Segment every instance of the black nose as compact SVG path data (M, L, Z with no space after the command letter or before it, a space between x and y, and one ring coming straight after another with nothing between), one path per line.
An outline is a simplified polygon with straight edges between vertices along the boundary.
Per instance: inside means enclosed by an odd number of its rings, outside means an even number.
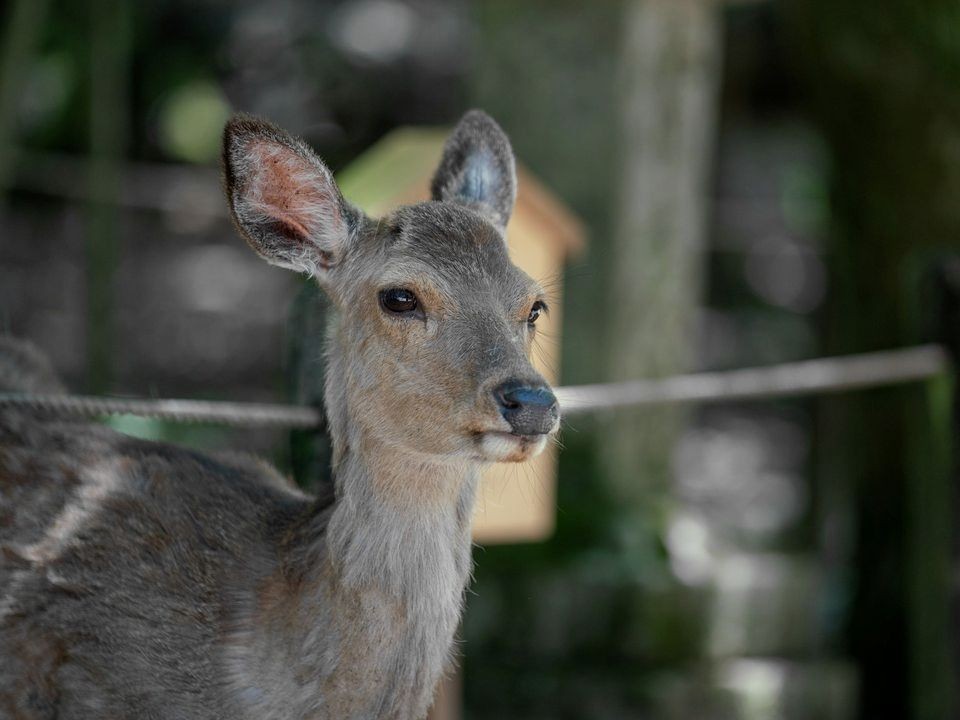
M510 425L514 433L525 435L545 434L552 430L559 416L559 407L555 396L547 386L535 385L516 380L509 380L496 388L493 394L502 415Z

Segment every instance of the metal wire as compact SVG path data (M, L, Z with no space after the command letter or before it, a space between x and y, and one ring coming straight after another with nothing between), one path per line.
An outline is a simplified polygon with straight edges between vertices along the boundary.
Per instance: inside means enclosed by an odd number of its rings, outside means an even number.
M830 393L913 382L936 376L947 371L950 366L949 354L939 345L925 345L910 348L779 364L773 366L674 376L661 379L560 388L556 390L564 415L568 415L622 407L671 403L708 402L756 399Z
M829 393L914 382L940 375L951 367L947 352L937 344L910 348L781 364L765 367L674 376L661 379L557 388L556 392L565 416L641 405L757 399ZM307 406L168 399L133 399L66 395L0 394L0 408L19 408L77 417L99 417L117 415L132 415L186 423L215 423L236 426L281 427L312 429L322 427L323 415L319 409Z

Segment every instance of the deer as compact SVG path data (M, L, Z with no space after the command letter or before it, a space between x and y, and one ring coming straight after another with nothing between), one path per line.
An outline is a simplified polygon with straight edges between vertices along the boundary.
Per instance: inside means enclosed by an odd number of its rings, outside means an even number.
M262 119L238 114L225 126L222 159L225 192L235 226L253 249L270 264L312 276L330 299L324 407L333 449L331 490L310 496L262 460L235 453L207 453L121 435L104 425L11 409L0 411L0 719L95 718L417 719L426 716L439 680L448 667L472 566L471 520L479 473L490 462L523 462L541 451L558 428L561 413L554 393L529 360L538 316L548 311L543 289L510 261L505 236L516 195L515 157L504 131L487 114L475 109L464 115L448 138L431 184L431 198L373 220L344 199L330 171L306 143ZM24 371L32 355L0 344L0 391L34 388L49 373Z

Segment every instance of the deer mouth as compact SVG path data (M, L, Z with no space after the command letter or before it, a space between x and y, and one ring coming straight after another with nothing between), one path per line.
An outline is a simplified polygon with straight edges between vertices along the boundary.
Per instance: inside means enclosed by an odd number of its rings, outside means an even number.
M477 441L482 459L495 462L521 462L531 459L542 451L546 445L549 433L527 435L497 430L491 430L477 433Z

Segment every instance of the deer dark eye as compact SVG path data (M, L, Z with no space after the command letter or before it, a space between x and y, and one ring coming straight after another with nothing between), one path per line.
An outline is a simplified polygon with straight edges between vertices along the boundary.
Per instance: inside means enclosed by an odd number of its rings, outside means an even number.
M418 301L414 293L408 290L400 288L391 288L380 292L379 296L381 305L384 309L392 313L399 314L411 313L418 308Z
M531 308L527 321L530 326L534 325L542 313L547 310L545 302L540 301L536 301Z

